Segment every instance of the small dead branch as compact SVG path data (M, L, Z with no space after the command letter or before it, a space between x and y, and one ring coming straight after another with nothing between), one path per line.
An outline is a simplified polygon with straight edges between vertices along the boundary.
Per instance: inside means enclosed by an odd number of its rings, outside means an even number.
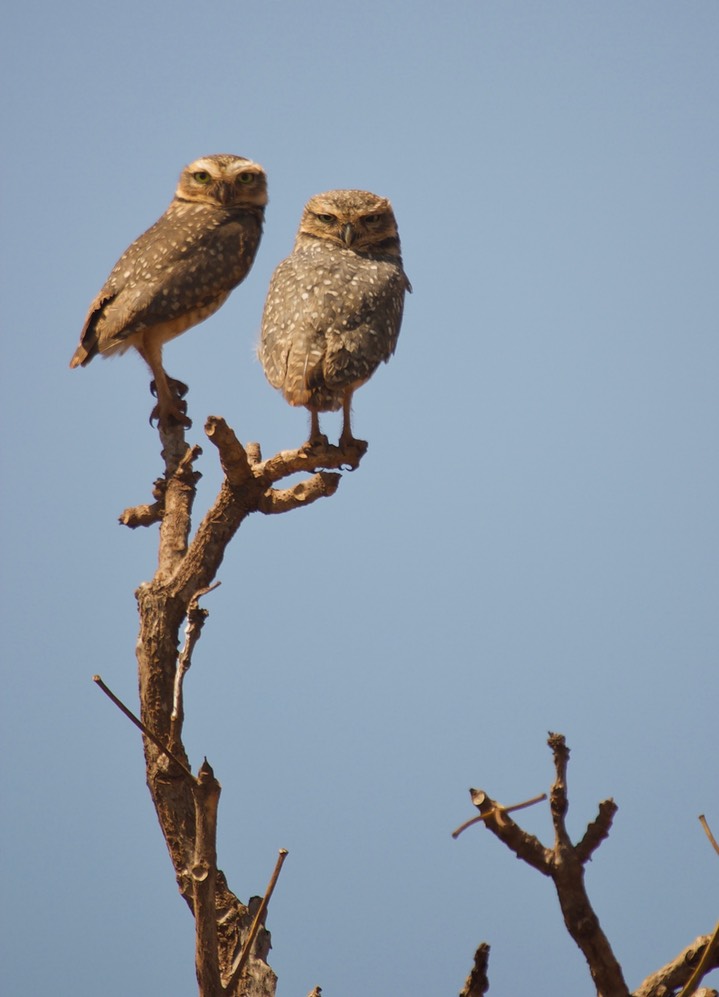
M573 845L566 828L565 820L568 809L567 774L569 751L562 735L550 733L548 742L553 754L555 774L549 797L555 840L553 848L547 848L534 836L525 831L508 816L508 811L481 790L470 790L473 804L478 808L483 825L525 862L553 880L567 929L586 959L598 993L604 997L630 997L620 968L589 901L584 884L584 864L607 834L616 807L613 801L605 801L600 807L599 816L588 829L577 847Z
M686 988L703 962L701 976L697 975L693 986L696 987L706 973L719 967L719 954L716 943L717 931L712 935L700 936L679 953L675 958L645 979L637 989L633 991L633 997L669 997L676 994L680 987ZM684 997L697 992L692 990L683 991ZM711 953L705 963L704 958L707 952Z
M646 979L634 993L633 997L666 997L674 992L678 987L683 987L677 997L701 997L716 997L716 990L696 990L706 974L719 967L719 922L711 935L701 936L684 949L676 958ZM719 846L704 815L700 815L699 820L706 835L714 850L719 854Z
M284 513L293 509L308 505L320 498L329 497L335 493L341 480L341 474L324 471L320 471L309 478L299 482L289 489L278 489L270 488L263 494L259 507L259 511L268 515Z
M151 504L145 504L125 509L119 517L119 523L133 529L140 527L148 527L161 520L164 513L164 501L166 485L165 477L156 479L153 485L152 492L155 501Z
M209 612L205 609L199 606L199 599L221 585L219 581L202 589L193 596L188 607L185 634L185 642L179 655L176 670L173 698L173 707L171 717L170 740L173 745L180 742L184 718L183 695L183 686L184 678L191 665L194 648L201 635L202 629Z
M680 993L678 997L692 997L696 992L697 988L706 974L713 968L714 968L719 960L719 922L718 922L712 935L707 942L698 964Z
M460 992L459 997L483 997L489 989L489 982L487 973L490 947L487 943L481 943L478 948L475 954L473 967L465 982L464 986Z
M222 418L211 416L206 420L205 431L208 438L218 449L221 465L227 481L232 487L239 488L243 487L252 477L252 471L247 452L237 438L234 432Z
M241 977L259 929L264 922L268 906L273 893L283 865L288 853L287 849L280 849L275 867L262 900L256 912L253 923L237 962L232 968L231 980L227 987L228 991L232 991L237 985Z
M575 851L580 862L584 865L590 860L593 853L608 836L618 806L610 799L600 802L598 815L588 826L582 838L576 846Z
M505 814L532 806L547 799L547 794L543 793L527 801L506 807L495 803L495 807L499 809ZM464 831L471 826L485 820L494 811L490 810L467 821L454 830L451 836L455 839ZM483 791L473 790L471 788L470 793L474 801L475 794L479 795Z
M195 808L195 833L192 866L188 871L193 887L193 911L195 919L196 952L195 957L196 973L201 995L220 995L223 991L220 968L216 908L217 853L216 848L217 816L221 788L206 758L199 770L193 793Z
M164 500L162 501L157 501L151 504L146 504L128 508L123 511L118 518L119 523L131 529L135 529L139 527L149 527L161 521L164 511Z
M719 855L719 845L712 832L704 815L700 815L698 818L715 852Z
M93 675L93 681L118 708L143 734L149 740L165 755L176 765L189 781L194 784L195 778L187 767L142 721L112 692L99 675Z
M480 819L488 829L504 843L519 858L545 875L550 876L551 851L543 846L539 839L525 831L508 816L508 810L482 790L470 789L470 799L480 812Z

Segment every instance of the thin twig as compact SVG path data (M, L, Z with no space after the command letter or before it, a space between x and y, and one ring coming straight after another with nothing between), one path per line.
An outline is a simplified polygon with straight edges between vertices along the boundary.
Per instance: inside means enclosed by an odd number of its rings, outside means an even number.
M719 844L714 837L706 819L704 815L700 815L699 820L705 832L715 851L719 854Z
M492 810L481 814L467 821L454 830L451 835L455 840L464 830L477 823L485 820L490 816L498 812L507 813L530 807L547 799L547 794L544 793L524 802L506 807L499 805L495 806Z
M278 858L274 870L261 903L257 911L249 933L236 965L233 969L231 980L226 988L227 992L232 992L241 975L250 953L253 944L276 884L283 864L288 854L287 849L279 849Z
M138 717L129 710L104 682L99 675L94 675L93 680L106 695L120 710L157 748L174 762L191 782L195 783L195 778L185 764L176 757L146 726Z
M220 580L201 589L192 597L188 606L185 634L185 642L178 658L173 693L173 707L171 716L172 734L173 744L180 733L175 728L181 725L183 713L182 696L182 686L185 675L192 663L192 655L195 646L200 637L203 625L208 614L207 610L201 609L199 605L199 599L221 585Z
M470 789L470 797L473 804L484 818L487 829L498 838L523 861L547 876L551 874L550 861L553 853L544 847L539 839L520 827L499 803L482 790Z

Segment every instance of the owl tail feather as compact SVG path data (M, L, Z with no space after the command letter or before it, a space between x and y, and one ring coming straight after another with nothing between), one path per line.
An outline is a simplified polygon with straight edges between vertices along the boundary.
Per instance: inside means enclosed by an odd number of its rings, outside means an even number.
M72 357L69 365L71 369L73 369L79 366L85 366L92 358L92 354L91 356L82 344L78 346L78 347Z

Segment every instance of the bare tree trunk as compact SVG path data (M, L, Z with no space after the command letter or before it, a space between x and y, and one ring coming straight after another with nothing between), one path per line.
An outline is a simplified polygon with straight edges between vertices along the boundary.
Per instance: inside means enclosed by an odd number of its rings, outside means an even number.
M183 680L207 614L198 601L212 586L228 545L246 517L253 512L272 514L298 509L335 492L342 476L327 468L357 467L367 446L358 441L344 449L323 444L280 453L264 463L257 443L244 448L222 419L210 417L204 430L218 450L225 477L214 503L191 538L191 516L199 474L193 469L201 448L186 445L183 428L160 429L166 473L154 484L154 503L125 509L119 521L132 528L160 523L158 566L152 581L141 584L136 593L140 622L137 650L139 689L147 782L175 872L179 889L196 921L196 968L200 997L274 997L277 979L266 961L271 937L264 927L267 896L242 903L229 888L222 872L217 868L216 839L218 808L221 788L206 760L194 776L181 739L184 715ZM274 488L275 483L299 471L310 475L288 489ZM183 648L179 648L183 623L185 627ZM286 854L283 849L275 874Z

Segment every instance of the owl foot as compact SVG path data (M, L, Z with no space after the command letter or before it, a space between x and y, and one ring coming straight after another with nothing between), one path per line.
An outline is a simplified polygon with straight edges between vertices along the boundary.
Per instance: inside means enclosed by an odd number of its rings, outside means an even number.
M327 436L319 432L315 434L311 435L309 439L299 448L303 451L313 451L315 448L324 449L329 446L329 442Z
M185 383L170 377L160 381L159 390L157 381L153 379L150 384L151 393L157 397L158 402L151 412L149 421L152 426L155 421L166 428L178 425L188 429L192 427L192 422L187 415L187 402L183 399L189 389Z
M367 451L369 442L358 439L344 433L340 437L339 444L339 449L346 458L350 470L356 469Z
M184 414L178 409L167 410L163 413L158 405L153 408L149 418L150 425L153 425L157 420L157 425L168 428L174 426L179 425L187 429L192 428L192 420Z
M153 409L149 418L150 425L157 421L158 426L171 427L171 426L180 425L187 429L191 428L192 422L190 418L186 415L187 407L187 403L181 399L176 399L163 407L159 402Z

